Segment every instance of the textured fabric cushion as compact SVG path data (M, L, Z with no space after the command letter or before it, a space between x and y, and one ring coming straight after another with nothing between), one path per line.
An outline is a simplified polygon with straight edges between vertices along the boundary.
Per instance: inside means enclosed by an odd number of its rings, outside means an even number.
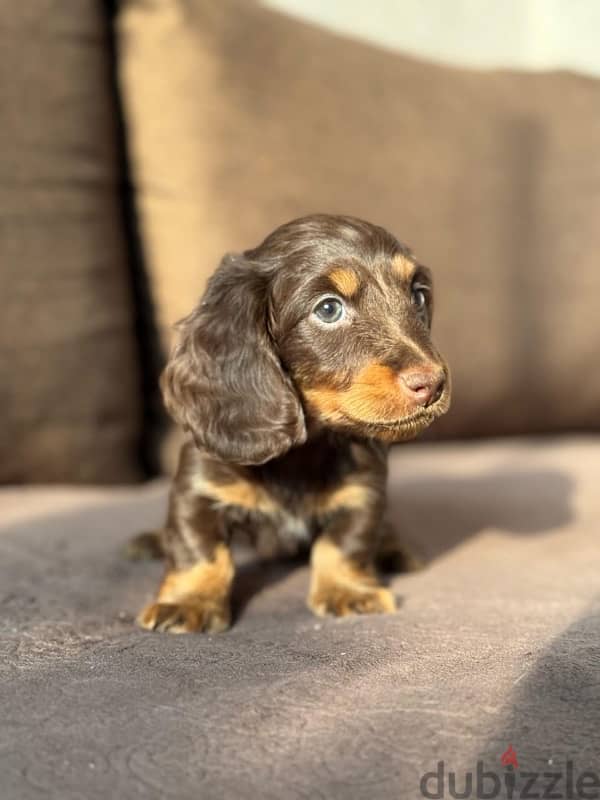
M93 0L41 0L35 3L1 4L0 26L0 300L0 481L123 481L137 477L138 394L128 270L120 197L121 179L117 149L114 94L111 82L108 22L102 4Z
M391 586L401 600L397 615L317 620L306 607L308 567L245 565L236 576L236 621L230 632L213 636L152 634L134 628L131 618L156 588L163 569L159 563L126 563L120 553L130 531L161 523L166 505L166 487L160 484L111 491L6 489L0 495L0 708L0 769L3 798L194 800L418 800L420 777L446 761L445 797L450 799L447 772L457 772L457 793L464 789L464 770L475 772L477 759L502 776L501 755L512 743L522 772L564 772L567 758L574 762L576 774L598 767L600 630L598 521L600 517L600 441L586 439L405 446L395 452L390 479L391 514L402 536L432 561L421 573L394 576Z
M454 370L454 411L436 426L437 435L471 435L597 428L600 399L600 372L594 368L600 341L596 306L600 288L597 253L600 242L600 82L564 73L534 74L465 71L424 63L334 35L249 3L203 0L128 0L120 18L121 75L145 246L157 311L164 330L190 309L223 251L254 245L278 223L313 210L351 213L385 225L403 239L433 268L438 285L434 335Z

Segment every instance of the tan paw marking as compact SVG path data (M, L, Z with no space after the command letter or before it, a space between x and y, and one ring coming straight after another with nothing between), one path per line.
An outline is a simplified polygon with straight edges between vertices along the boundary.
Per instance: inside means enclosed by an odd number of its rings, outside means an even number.
M229 596L234 573L234 566L229 549L222 544L215 548L212 560L201 561L187 569L173 570L167 573L159 590L157 601L146 606L138 616L137 621L140 626L149 630L174 633L205 632L214 633L224 631L230 626L230 609Z
M382 587L375 588L369 587L349 587L332 584L328 587L318 588L309 597L309 607L319 616L331 614L335 616L346 616L352 614L364 614L393 613L396 609L395 599L390 591Z
M216 605L204 605L200 602L181 602L177 603L153 603L147 606L140 614L137 619L138 624L145 629L176 634L198 632L216 633L226 630L230 625L230 614L228 606L222 604Z
M393 613L396 609L395 598L389 590L378 585L375 575L372 571L362 568L346 557L334 543L327 539L320 539L314 544L311 556L312 569L311 586L307 605L319 616L330 614L341 616L357 614Z

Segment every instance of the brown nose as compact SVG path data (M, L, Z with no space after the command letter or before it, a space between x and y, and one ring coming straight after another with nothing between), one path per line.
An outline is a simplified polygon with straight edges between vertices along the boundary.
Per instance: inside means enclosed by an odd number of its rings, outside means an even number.
M430 405L439 399L443 391L445 383L445 377L443 372L433 371L413 371L411 370L400 374L400 381L407 395L418 405L425 407Z

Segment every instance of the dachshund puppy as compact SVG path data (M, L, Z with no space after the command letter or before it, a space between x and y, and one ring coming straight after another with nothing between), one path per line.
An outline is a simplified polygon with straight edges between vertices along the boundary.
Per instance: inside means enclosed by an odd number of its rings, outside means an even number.
M392 612L396 608L392 593L378 583L374 563L383 529L388 445L414 437L450 407L449 369L431 342L432 290L430 271L419 264L409 250L384 229L352 217L313 214L276 228L256 249L224 256L198 306L179 325L180 337L160 381L168 411L191 436L183 448L160 544L168 566L156 600L142 611L137 621L145 628L170 632L221 631L230 626L230 594L235 571L229 546L232 535L241 530L251 537L260 554L289 553L311 546L311 579L308 604L317 615Z

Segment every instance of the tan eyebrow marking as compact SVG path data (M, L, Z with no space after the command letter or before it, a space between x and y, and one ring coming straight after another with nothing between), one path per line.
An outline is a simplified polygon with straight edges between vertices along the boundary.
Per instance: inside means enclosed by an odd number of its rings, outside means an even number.
M357 291L359 287L359 280L354 270L348 268L338 267L331 271L328 275L328 277L334 286L340 293L346 297L352 297Z
M412 277L417 267L417 265L411 260L402 254L396 254L392 260L392 269L402 278L408 280Z

